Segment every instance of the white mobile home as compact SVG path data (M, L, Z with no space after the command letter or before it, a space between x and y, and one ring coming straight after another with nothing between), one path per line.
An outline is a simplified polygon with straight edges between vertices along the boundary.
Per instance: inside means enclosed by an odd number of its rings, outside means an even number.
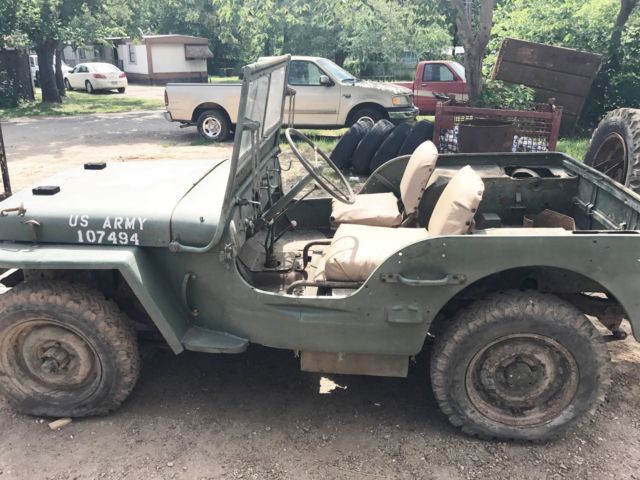
M136 83L159 84L164 84L168 82L208 82L207 59L213 57L206 38L183 35L148 35L139 40L133 40L129 38L110 38L116 49L118 66L126 73L129 80Z

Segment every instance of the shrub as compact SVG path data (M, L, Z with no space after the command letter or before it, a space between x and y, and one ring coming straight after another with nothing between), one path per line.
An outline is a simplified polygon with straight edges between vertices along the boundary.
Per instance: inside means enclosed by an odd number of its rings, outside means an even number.
M505 84L504 82L497 80L487 80L484 84L481 96L474 106L489 108L521 110L529 110L533 109L535 92L532 88L522 85Z
M11 77L4 71L0 71L0 108L13 108L18 106L22 99L22 89L20 84Z

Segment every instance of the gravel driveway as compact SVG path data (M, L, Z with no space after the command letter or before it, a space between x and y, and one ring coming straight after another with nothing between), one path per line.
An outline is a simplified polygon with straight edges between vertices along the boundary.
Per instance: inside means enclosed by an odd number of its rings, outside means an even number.
M178 124L167 122L160 111L136 111L116 114L97 114L78 116L15 119L2 124L13 189L22 188L71 166L80 165L88 161L121 161L167 159L193 159L230 156L232 144L203 144L194 127L181 129Z
M321 376L298 371L298 361L291 352L252 347L244 355L232 356L185 353L177 357L163 350L146 359L139 384L121 409L107 417L78 420L60 431L49 431L47 420L17 415L0 399L0 479L293 479L596 479L639 479L640 471L640 349L632 338L608 344L613 358L612 387L605 404L563 438L543 445L494 442L468 438L450 426L437 408L428 383L426 354L418 357L407 379L331 376L321 382L336 387L329 393L320 393ZM14 121L3 125L13 183L21 187L70 166L96 160L115 161L222 157L230 155L230 145L200 146L195 129L183 129L164 121L159 111L118 114Z

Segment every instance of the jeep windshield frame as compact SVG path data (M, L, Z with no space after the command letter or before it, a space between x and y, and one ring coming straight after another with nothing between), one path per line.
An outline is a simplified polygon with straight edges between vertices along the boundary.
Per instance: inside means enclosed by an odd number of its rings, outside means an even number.
M243 77L237 123L235 129L234 145L230 163L227 184L217 229L211 241L205 247L196 247L182 244L177 241L172 242L170 249L181 252L203 253L209 250L219 242L230 218L231 211L235 206L248 203L256 204L261 212L273 199L263 199L261 192L264 171L269 160L277 156L279 149L279 139L288 88L287 80L290 55L276 57L270 57L262 61L245 66L243 70Z

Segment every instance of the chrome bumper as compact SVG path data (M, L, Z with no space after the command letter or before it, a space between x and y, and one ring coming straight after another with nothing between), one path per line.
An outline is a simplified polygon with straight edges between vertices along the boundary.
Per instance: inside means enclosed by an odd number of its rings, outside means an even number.
M390 120L395 123L398 122L398 123L410 120L415 120L415 119L419 113L419 109L416 107L408 107L410 108L394 109L388 109L387 112Z

